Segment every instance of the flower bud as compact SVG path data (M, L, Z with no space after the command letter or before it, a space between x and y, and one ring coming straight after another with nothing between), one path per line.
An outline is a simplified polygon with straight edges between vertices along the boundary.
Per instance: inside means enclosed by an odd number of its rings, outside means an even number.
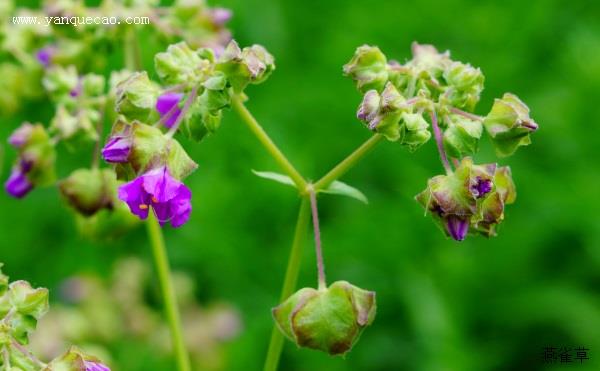
M38 50L35 55L37 60L42 66L46 68L50 66L52 62L52 57L55 52L55 48L51 46L47 46Z
M423 44L419 44L413 41L412 48L413 59L406 64L413 72L413 76L423 79L428 79L439 80L443 73L451 62L449 52L440 53L433 45Z
M86 354L76 347L72 346L67 352L51 361L42 371L109 371L111 370L98 359L92 356Z
M112 241L126 234L139 224L139 218L133 215L126 204L122 202L114 202L112 209L102 209L91 216L85 216L80 214L76 214L76 223L78 232L84 237L90 240L103 242Z
M374 319L376 311L375 292L363 290L345 281L337 281L325 289L317 290L310 288L304 288L295 293L284 302L273 309L273 316L278 327L284 335L299 346L323 351L331 355L344 354L350 350L366 326L370 325Z
M48 69L42 81L44 87L54 100L59 102L69 98L71 93L77 86L79 82L78 72L74 66L64 67L58 66L54 66Z
M117 96L116 105L116 111L131 120L140 120L147 123L154 110L159 92L158 86L149 79L146 72L135 72L126 79L117 84L116 92Z
M234 39L228 45L219 59L216 68L220 71L224 73L235 92L242 92L248 84L259 84L265 81L275 69L274 58L265 48L259 45L254 45L240 49Z
M413 152L430 139L431 135L428 122L423 118L422 114L411 113L403 112L401 117L403 123L401 133L401 144L408 146L409 151Z
M400 94L392 84L388 83L380 95L376 90L370 90L366 92L360 105L357 112L357 117L371 130L383 135L390 141L397 141L400 137L400 121L403 110L402 105L405 101L404 97Z
M211 69L211 65L215 57L211 54L207 54L207 49L202 49L195 51L190 48L184 41L179 43L170 45L165 52L158 53L155 57L155 69L159 77L165 84L170 85L186 84L191 85L197 84L204 79L204 74Z
M483 124L487 132L490 136L495 147L498 156L503 157L511 155L516 151L519 146L529 145L531 142L529 134L537 130L538 126L533 119L529 118L529 108L516 96L507 92L501 99L496 99L490 112L485 119Z
M428 189L415 197L431 214L436 222L440 223L447 234L457 241L464 239L466 234L469 230L488 236L494 236L496 225L502 221L504 216L504 206L514 202L516 197L515 187L508 167L497 167L496 164L474 165L469 157L465 157L453 174L434 177L428 182Z
M119 134L111 136L103 148L101 152L102 156L104 160L110 163L124 163L128 162L129 157L131 150L133 140L131 136L124 133Z
M54 146L49 137L44 127L40 124L35 124L25 123L13 133L9 139L9 142L13 143L18 150L19 154L10 177L5 184L5 190L14 197L19 198L23 197L35 186L44 186L53 183L55 178L54 168L55 156Z
M165 166L169 167L170 175L179 180L183 179L197 168L197 164L191 159L177 140L166 135L158 128L135 121L130 124L119 120L113 127L113 133L121 133L128 129L127 135L130 135L132 142L127 164L119 164L116 169L117 173L119 179L125 178L130 179L136 176L144 173L157 167Z
M478 149L479 140L480 140L483 128L481 122L475 120L471 120L463 116L457 115L449 115L446 122L447 127L443 135L443 141L444 147L448 155L452 157L459 158L476 153Z
M365 93L369 90L373 89L379 92L383 89L388 79L387 60L385 56L378 47L366 45L363 45L356 49L355 54L349 62L343 66L343 71L345 75L351 77L356 83L358 90Z
M472 110L480 99L480 95L483 89L484 83L484 77L480 69L472 67L470 64L464 64L460 62L452 62L446 69L443 74L444 78L449 86L449 93L447 99L452 106L459 108L464 108L468 110Z
M114 201L114 197L116 186L116 177L114 171L110 169L78 169L71 173L68 178L62 180L59 184L59 188L61 193L72 207L80 213L84 215L89 216L104 208L112 209Z
M101 75L91 73L83 76L80 83L82 92L86 97L98 97L103 95L105 90L106 83L105 78Z
M0 298L0 315L4 316L8 313L12 313L9 319L5 318L0 323L0 338L3 332L7 334L21 344L27 344L30 333L35 329L37 322L48 310L48 290L44 288L33 289L27 281L16 281L9 284L7 288Z

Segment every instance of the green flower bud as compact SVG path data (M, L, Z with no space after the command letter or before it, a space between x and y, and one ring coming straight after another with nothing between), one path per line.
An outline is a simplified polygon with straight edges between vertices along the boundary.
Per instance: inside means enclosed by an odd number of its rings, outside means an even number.
M116 168L118 178L132 179L134 177L151 169L166 165L171 176L179 180L183 179L197 168L197 165L188 155L178 141L166 135L158 128L135 121L131 124L120 121L113 126L113 133L119 133L127 131L127 135L131 135L133 141L131 151L128 157L128 163L124 164L118 164Z
M430 79L439 80L443 75L443 73L451 62L449 52L440 53L433 45L423 44L419 44L413 41L412 48L413 59L406 64L413 72L413 76L422 79Z
M0 263L0 296L3 296L6 292L8 288L9 278L8 276L4 275L2 271L3 263ZM1 309L0 310L0 317L2 317L6 314Z
M265 81L275 69L274 58L263 46L258 45L254 45L240 49L234 39L228 45L218 61L216 68L224 73L236 93L242 92L248 84L259 84Z
M406 145L411 152L416 151L419 147L425 143L431 138L431 134L429 130L429 123L423 118L422 114L411 113L403 112L401 117L403 125L401 127L401 144Z
M145 122L149 121L152 114L156 115L155 107L157 98L160 93L159 87L149 79L146 72L134 72L129 77L117 84L116 91L116 111L131 120L139 120Z
M457 158L459 158L476 153L478 149L478 145L483 129L481 122L475 120L471 120L461 115L448 115L449 120L446 120L447 127L444 132L443 139L444 147L448 155Z
M42 371L76 371L99 370L107 370L108 368L97 358L86 354L75 346L72 346L68 351L51 361Z
M224 74L219 73L203 82L204 92L195 100L183 121L183 132L189 137L197 141L199 141L207 135L214 133L220 126L222 115L222 110L230 105L231 101L232 91L227 85L227 79Z
M357 118L363 122L369 129L381 134L391 141L397 141L400 137L400 121L404 108L403 104L405 100L392 84L387 83L381 95L375 90L370 90L366 92L360 105L357 112Z
M42 81L44 87L53 99L58 102L71 98L71 92L76 90L79 80L78 74L76 68L73 66L66 67L56 66L48 69Z
M387 59L378 47L366 45L357 48L354 55L350 61L342 67L345 75L351 77L356 83L358 90L365 94L369 90L373 89L379 92L384 88L388 79Z
M516 96L507 92L501 99L496 99L490 112L485 119L483 124L487 132L490 136L495 147L498 156L503 157L511 155L516 151L519 146L529 145L531 142L529 134L537 130L538 126L533 119L529 118L529 108Z
M42 317L47 311L49 307L48 298L48 290L45 288L41 288L33 289L29 283L25 281L15 281L10 284L9 289L9 299L11 304L16 310L19 313L26 316L30 316L36 319L36 320Z
M495 172L493 179L494 189L490 193L478 206L478 212L471 220L472 225L476 231L488 237L496 235L496 227L504 218L504 209L505 205L514 203L516 199L516 190L509 167L499 167Z
M97 121L101 119L99 112L93 109L80 108L76 113L76 115L71 114L70 110L65 105L60 104L57 108L56 112L50 123L49 131L53 135L57 135L63 140L75 140L94 141L98 139L98 133L96 127Z
M214 57L211 51L207 49L200 49L197 51L192 50L184 41L179 43L170 45L165 52L158 53L155 57L155 68L158 75L163 82L168 85L172 85L185 84L194 85L203 80L206 72L210 70Z
M376 311L375 292L363 290L345 281L338 281L330 285L327 289L317 290L310 288L301 289L273 310L273 316L277 325L284 335L301 347L305 347L326 352L331 355L346 354L356 342L365 327L371 324L374 319Z
M91 74L84 75L81 80L82 94L87 97L96 97L104 95L105 85L105 79L103 76L89 73Z
M452 62L443 73L444 78L449 86L449 93L447 99L452 106L469 110L473 110L479 99L484 86L484 77L480 69L472 67L470 64L464 64L460 62Z
M51 139L42 124L32 124L26 123L22 126L27 127L27 136L24 142L18 146L19 157L18 161L21 167L27 168L27 179L35 186L45 186L53 184L55 180L55 149Z
M59 183L59 188L61 193L72 207L83 215L89 216L104 208L112 209L114 202L114 198L116 186L116 176L113 170L109 169L78 169L71 173L69 177Z

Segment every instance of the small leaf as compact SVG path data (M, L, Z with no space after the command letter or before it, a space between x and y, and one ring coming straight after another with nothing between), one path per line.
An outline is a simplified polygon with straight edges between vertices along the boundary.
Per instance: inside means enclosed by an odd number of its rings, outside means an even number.
M341 195L356 199L368 205L368 199L360 190L340 181L334 181L332 184L325 189L319 191L321 192L331 194Z
M293 181L290 177L283 174L278 173L274 172L267 172L252 170L253 173L257 176L265 179L272 180L276 182L294 187L296 187L295 183Z

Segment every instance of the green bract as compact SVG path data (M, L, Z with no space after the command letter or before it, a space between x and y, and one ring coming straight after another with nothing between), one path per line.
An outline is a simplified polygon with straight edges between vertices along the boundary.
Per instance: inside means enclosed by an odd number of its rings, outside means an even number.
M130 120L139 120L143 122L147 122L158 117L155 110L156 101L160 91L158 85L150 80L146 72L136 72L131 74L125 79L120 81L116 86L116 111L123 115Z
M155 69L160 79L168 85L173 85L184 84L192 86L201 82L204 78L204 74L211 70L211 65L214 61L214 55L210 49L200 49L196 51L192 50L185 42L181 42L169 46L166 52L159 53L155 57Z
M224 73L236 93L241 93L248 84L259 84L265 81L275 68L274 59L272 55L263 47L259 45L254 45L240 49L234 39L227 46L225 50L217 62L216 68Z
M416 196L417 200L442 228L448 235L454 237L449 229L449 222L460 221L466 223L467 231L469 226L474 230L488 236L495 235L495 226L503 220L504 214L504 206L514 202L516 194L509 167L499 167L495 164L475 165L470 157L465 157L453 174L435 176L429 180L427 188Z
M356 49L355 54L349 62L343 66L343 73L355 80L358 90L365 93L369 90L373 89L377 91L381 91L388 80L387 61L385 56L378 47L363 45Z
M449 115L447 120L444 121L447 127L443 135L444 148L449 155L456 158L461 158L465 156L472 155L476 153L478 149L478 145L482 132L483 128L480 121L472 120L463 116L457 115Z
M18 149L19 155L18 161L23 161L31 167L31 170L27 172L27 177L32 184L36 186L47 186L52 184L55 180L55 148L51 139L42 124L36 124L24 123L22 127L28 127L28 134L27 139L23 145Z
M82 214L89 216L104 208L111 209L115 203L116 187L116 177L114 172L110 169L78 169L71 173L68 178L62 180L59 184L59 188L61 193L72 207Z
M332 355L343 354L349 351L356 342L365 327L371 324L374 319L376 311L375 292L363 290L345 281L337 281L325 289L317 290L310 288L301 289L273 310L273 315L280 330L291 340L300 346L323 351Z
M531 141L529 134L537 130L538 126L533 119L529 118L529 108L516 96L507 92L501 99L496 99L490 112L484 120L484 125L494 144L498 156L505 157L513 154L519 146L529 145Z
M197 165L187 154L177 140L166 135L159 128L140 123L137 121L130 123L123 121L118 121L113 128L113 135L129 136L133 139L133 143L128 163L122 164L118 164L116 168L118 179L131 179L140 174L157 167L167 166L172 177L180 180L184 178L196 169Z

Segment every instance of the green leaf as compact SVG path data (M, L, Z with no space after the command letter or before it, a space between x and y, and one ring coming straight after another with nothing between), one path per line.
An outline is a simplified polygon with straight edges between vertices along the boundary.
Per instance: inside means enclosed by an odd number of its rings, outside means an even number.
M331 185L326 188L319 191L320 192L345 196L353 198L366 204L368 204L368 200L366 196L359 190L343 182L339 181L334 181Z
M252 171L256 176L283 184L291 186L295 188L296 186L292 179L290 177L283 174L278 173L274 172L268 172L252 170Z

